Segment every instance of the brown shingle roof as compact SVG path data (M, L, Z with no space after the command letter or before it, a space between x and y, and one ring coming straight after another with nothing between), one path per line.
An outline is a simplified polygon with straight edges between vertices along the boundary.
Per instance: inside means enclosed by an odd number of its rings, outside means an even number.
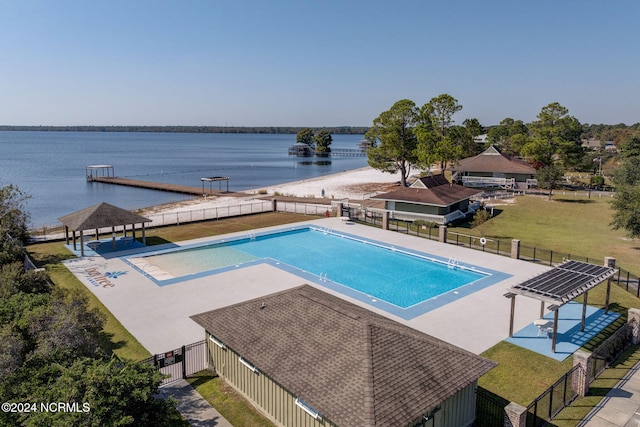
M439 206L449 206L455 203L469 198L472 196L481 192L481 190L470 188L451 183L441 174L435 176L420 178L420 183L415 183L410 187L371 197L371 199L405 202L424 204Z
M452 171L463 172L479 172L486 173L491 172L504 173L535 174L536 170L528 163L523 160L509 157L503 154L495 147L491 146L481 154L471 157L459 160L451 169Z
M151 220L121 208L102 202L102 203L83 209L59 218L62 224L75 231L88 230L100 228L142 223L151 222Z
M322 415L338 425L351 426L402 425L413 421L474 381L496 365L495 363L307 285L190 317L231 349L245 358L259 370L318 410Z

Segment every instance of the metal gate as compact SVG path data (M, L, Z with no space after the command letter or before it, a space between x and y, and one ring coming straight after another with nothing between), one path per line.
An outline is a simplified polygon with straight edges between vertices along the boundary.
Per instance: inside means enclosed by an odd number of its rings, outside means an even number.
M186 345L176 349L152 356L139 362L149 364L157 368L162 374L166 375L161 384L163 386L178 380L186 378L207 368L206 340L203 340L198 342Z

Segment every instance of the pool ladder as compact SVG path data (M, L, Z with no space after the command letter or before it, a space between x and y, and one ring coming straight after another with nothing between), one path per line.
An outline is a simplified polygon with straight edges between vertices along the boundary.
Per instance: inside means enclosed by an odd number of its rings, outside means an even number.
M319 276L321 281L326 282L329 280L328 277L328 273L323 273L321 272Z
M252 241L256 239L256 235L255 232L251 231L248 231L247 234L248 239Z
M324 234L333 234L334 232L332 228L328 227L324 227L322 230Z
M454 269L459 266L459 261L457 258L451 257L450 257L447 263L448 268L450 269Z

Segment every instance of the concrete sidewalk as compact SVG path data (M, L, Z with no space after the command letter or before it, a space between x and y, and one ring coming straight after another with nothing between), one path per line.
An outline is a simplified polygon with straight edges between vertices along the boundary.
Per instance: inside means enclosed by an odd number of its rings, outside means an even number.
M192 387L184 380L179 380L160 388L159 393L162 398L173 397L177 402L176 408L182 415L192 426L203 427L234 427L224 418Z
M623 377L620 381L585 418L577 427L640 427L640 361Z

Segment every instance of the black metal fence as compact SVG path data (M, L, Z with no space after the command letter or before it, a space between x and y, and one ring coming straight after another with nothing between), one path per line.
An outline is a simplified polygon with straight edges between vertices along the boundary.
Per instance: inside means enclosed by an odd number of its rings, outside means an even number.
M149 364L157 368L160 372L166 376L162 381L161 386L166 385L178 380L186 378L207 368L206 340L203 340L198 342L183 346L177 349L154 355L139 362Z
M483 238L472 235L447 231L447 243L505 256L511 256L511 249L512 241L492 238ZM519 259L540 264L552 266L567 260L573 260L601 264L604 259L596 259L573 254L520 244L520 252ZM438 224L428 223L418 223L397 219L389 219L389 230L434 240L439 240L439 233ZM616 275L611 279L612 283L640 298L639 277L618 266ZM352 220L382 228L383 217L381 213L369 211L365 209L349 207L349 215Z
M509 402L502 398L488 391L481 387L477 387L476 392L476 418L473 425L475 427L504 427L505 412L504 408L508 405Z
M634 330L639 327L634 318L625 323L613 334L592 352L592 361L588 380L590 384L613 362L628 348L632 345L633 334Z
M576 365L544 392L533 401L527 408L527 414L526 427L539 427L543 426L578 397L578 393L574 389L573 384L580 381L580 376L584 376L584 368L580 365Z

